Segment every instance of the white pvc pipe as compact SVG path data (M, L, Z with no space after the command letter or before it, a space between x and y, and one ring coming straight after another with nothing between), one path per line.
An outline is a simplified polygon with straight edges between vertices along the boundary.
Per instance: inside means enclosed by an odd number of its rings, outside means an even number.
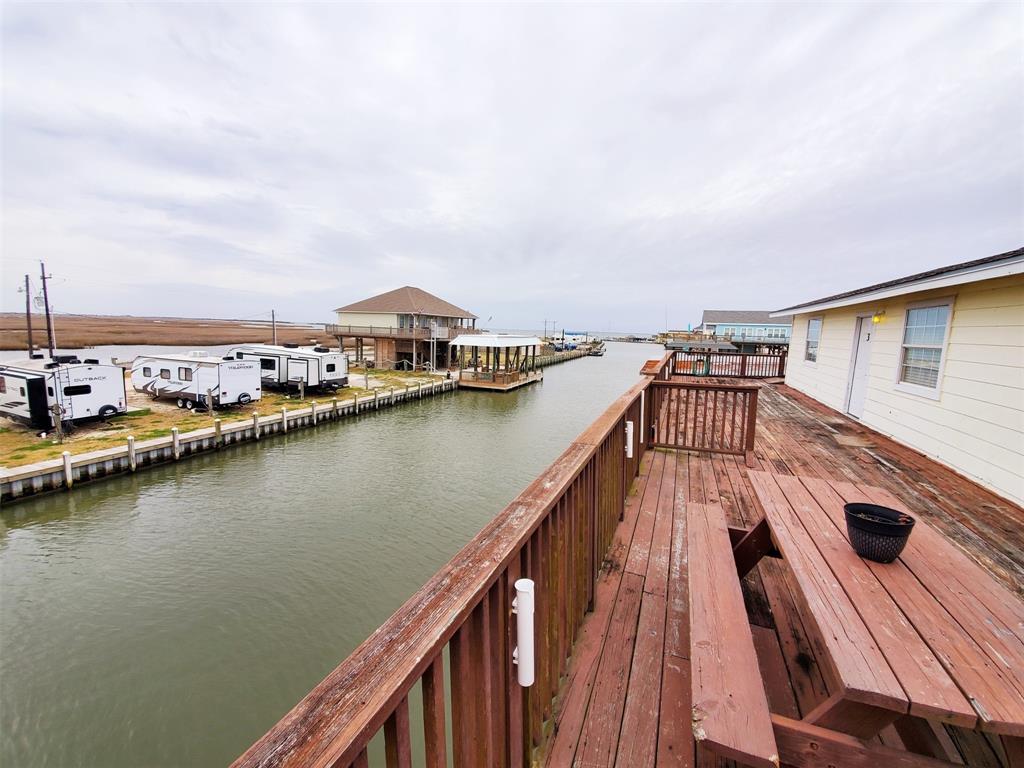
M634 421L625 421L626 443L625 449L627 458L632 459L634 454Z
M535 680L534 633L534 582L529 579L519 579L515 582L516 596L513 605L516 616L517 646L512 659L517 666L517 679L520 686L525 687L531 687Z

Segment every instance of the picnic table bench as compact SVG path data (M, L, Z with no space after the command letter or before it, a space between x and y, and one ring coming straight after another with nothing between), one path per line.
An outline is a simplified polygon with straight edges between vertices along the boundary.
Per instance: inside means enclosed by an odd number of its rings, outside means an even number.
M687 506L693 729L698 746L747 765L903 766L910 768L953 766L928 721L987 732L1001 742L1003 761L1012 768L1024 768L1024 604L946 538L919 519L903 553L894 563L882 564L860 559L847 540L844 503L869 501L907 512L901 502L883 489L856 484L750 471L749 476L764 518L748 531L729 530L719 506L691 504ZM799 721L769 712L738 581L766 555L782 557L793 575L797 604L831 695ZM892 724L908 750L898 750L870 740Z

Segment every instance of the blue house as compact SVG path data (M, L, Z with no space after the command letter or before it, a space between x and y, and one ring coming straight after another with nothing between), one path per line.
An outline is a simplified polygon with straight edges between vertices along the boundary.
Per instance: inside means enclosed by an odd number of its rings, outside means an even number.
M697 329L706 335L721 340L728 340L740 347L741 351L756 351L752 348L760 346L776 347L781 346L788 346L792 330L792 316L770 317L770 311L728 310L704 310L701 325Z

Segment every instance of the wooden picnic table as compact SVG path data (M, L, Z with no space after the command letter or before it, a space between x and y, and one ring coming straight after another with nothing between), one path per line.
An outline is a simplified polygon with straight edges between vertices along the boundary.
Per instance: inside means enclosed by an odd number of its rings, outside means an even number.
M883 489L850 483L749 471L749 477L765 518L745 534L735 533L734 557L741 577L766 554L780 555L788 564L797 587L796 603L809 629L814 653L828 683L829 698L798 722L772 716L782 763L795 762L793 754L812 748L852 748L850 736L866 741L892 723L909 749L904 765L942 765L934 760L919 763L916 753L945 757L928 721L955 725L996 735L1001 741L1008 766L1024 766L1024 604L957 547L916 515L917 521L903 554L892 564L879 564L860 558L848 542L843 506L849 502L872 502L909 513L902 503Z

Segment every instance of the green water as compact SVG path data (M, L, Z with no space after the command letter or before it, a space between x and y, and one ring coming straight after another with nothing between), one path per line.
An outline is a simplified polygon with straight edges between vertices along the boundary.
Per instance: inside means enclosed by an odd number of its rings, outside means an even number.
M506 394L460 392L282 436L3 508L0 524L0 766L215 766L227 764L263 733L385 619L546 466L636 378L644 360L662 355L660 346L609 343L606 357L575 360L546 370L544 383Z

